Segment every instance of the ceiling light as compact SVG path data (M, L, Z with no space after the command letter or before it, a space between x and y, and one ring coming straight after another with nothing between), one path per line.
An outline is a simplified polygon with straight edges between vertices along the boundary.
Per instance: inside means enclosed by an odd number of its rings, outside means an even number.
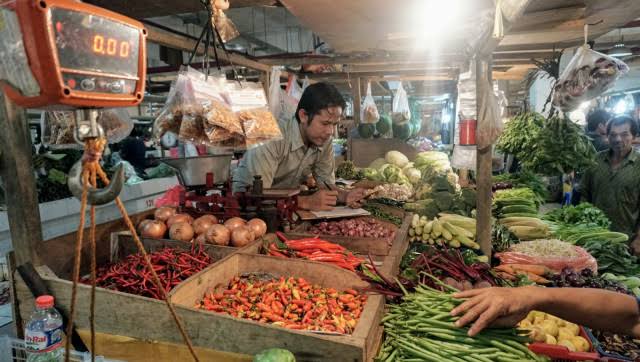
M622 37L621 29L619 29L620 38L620 42L616 44L608 51L608 55L615 57L621 57L633 55L633 52L627 47L624 44L623 35Z

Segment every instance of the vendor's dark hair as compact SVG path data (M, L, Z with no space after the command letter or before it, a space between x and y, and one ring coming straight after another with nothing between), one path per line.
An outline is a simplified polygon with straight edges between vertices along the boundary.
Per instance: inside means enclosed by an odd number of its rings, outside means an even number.
M598 109L591 112L587 115L587 131L592 132L596 130L600 124L606 124L611 118L611 114L603 109Z
M607 125L607 134L611 133L611 128L614 126L621 126L625 124L629 124L631 133L634 138L638 135L638 124L633 118L628 116L623 115L619 116L613 118Z
M324 109L331 107L340 107L344 109L346 106L346 102L336 87L330 84L322 82L320 82L308 86L304 91L301 97L296 110L295 116L298 122L300 123L299 112L302 108L309 116L310 120L319 112Z

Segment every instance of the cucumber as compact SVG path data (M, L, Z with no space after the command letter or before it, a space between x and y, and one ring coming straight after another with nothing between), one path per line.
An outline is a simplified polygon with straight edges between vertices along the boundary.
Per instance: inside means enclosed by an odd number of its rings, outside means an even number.
M521 213L537 213L537 209L535 207L523 205L510 205L502 208L501 211L502 214Z

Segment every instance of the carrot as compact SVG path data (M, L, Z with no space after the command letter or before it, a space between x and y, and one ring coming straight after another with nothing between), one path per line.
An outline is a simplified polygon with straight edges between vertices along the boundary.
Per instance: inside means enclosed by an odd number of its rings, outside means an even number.
M548 268L542 265L526 264L507 264L509 265L514 269L517 271L525 271L539 276L543 276L549 272Z
M501 278L506 280L515 281L516 279L514 275L510 273L504 272L497 272L497 275Z
M515 270L513 268L511 264L502 264L497 266L493 269L511 274L515 274Z
M546 284L550 282L550 281L538 275L526 272L524 273L520 273L526 275L528 279L538 284Z

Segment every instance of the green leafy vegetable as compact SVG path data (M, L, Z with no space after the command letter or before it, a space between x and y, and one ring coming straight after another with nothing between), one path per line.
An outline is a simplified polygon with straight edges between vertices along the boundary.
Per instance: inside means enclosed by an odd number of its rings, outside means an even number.
M611 223L603 211L594 206L589 203L582 203L577 206L570 206L552 210L544 215L543 219L545 220L572 225L578 225L582 224L599 226L603 228L610 228Z

